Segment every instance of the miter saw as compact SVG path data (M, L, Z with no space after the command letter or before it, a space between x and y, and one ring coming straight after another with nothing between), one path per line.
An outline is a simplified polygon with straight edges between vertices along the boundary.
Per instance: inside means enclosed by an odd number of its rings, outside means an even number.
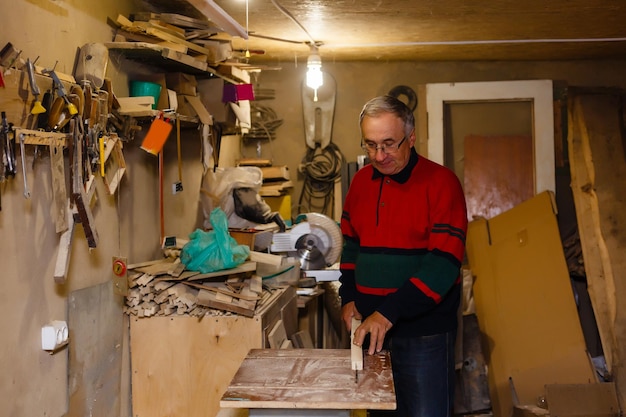
M296 220L297 224L288 231L283 233L274 233L272 244L270 248L270 252L287 252L289 256L299 259L303 270L320 270L332 265L339 260L342 250L342 235L338 224L330 218L319 213L300 214Z

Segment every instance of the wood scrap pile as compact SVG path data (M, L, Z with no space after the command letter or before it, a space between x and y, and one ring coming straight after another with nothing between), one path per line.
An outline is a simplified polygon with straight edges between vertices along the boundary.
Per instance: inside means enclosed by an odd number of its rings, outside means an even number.
M140 317L179 315L188 315L201 317L207 315L219 315L234 313L249 317L254 316L256 309L265 303L272 293L263 290L261 277L254 275L256 268L256 262L249 261L235 268L209 273L202 274L196 271L186 271L179 258L169 257L164 259L129 266L129 293L126 299L125 313Z
M232 57L232 36L222 31L210 21L193 18L177 14L167 13L156 13L144 12L131 15L130 19L122 15L118 16L115 22L109 21L116 29L115 42L141 42L160 46L184 54L188 54L197 60L213 64L228 60Z

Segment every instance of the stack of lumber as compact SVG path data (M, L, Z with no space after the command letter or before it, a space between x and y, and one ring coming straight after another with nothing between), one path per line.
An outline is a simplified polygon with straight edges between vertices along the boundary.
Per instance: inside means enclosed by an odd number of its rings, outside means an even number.
M209 315L220 315L233 313L249 317L254 316L256 309L262 306L272 294L263 290L261 278L255 275L256 262L249 261L235 268L204 274L194 271L186 271L179 258L169 257L164 259L129 266L129 293L126 299L125 313L139 317L182 315L200 316Z
M139 42L157 45L184 54L188 54L198 60L212 64L228 60L232 57L232 37L222 31L210 21L197 19L181 15L168 13L154 13L147 12L133 14L130 19L120 14L115 21L110 23L117 28L115 42Z

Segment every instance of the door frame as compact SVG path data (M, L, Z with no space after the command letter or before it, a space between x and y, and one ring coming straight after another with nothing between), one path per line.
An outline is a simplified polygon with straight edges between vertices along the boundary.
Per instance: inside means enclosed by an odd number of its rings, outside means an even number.
M530 101L532 105L534 164L534 177L535 194L548 190L555 192L555 169L553 95L553 84L551 80L524 80L516 81L449 83L426 84L426 108L428 120L428 138L427 142L428 158L443 165L444 161L444 109L446 104L457 102L498 101Z

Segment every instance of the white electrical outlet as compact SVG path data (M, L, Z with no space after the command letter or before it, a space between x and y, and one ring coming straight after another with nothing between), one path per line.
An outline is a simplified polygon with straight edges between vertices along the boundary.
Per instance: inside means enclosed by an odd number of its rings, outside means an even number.
M41 334L42 338L42 349L51 353L59 349L67 344L69 340L69 332L67 324L65 321L54 320L42 328Z

